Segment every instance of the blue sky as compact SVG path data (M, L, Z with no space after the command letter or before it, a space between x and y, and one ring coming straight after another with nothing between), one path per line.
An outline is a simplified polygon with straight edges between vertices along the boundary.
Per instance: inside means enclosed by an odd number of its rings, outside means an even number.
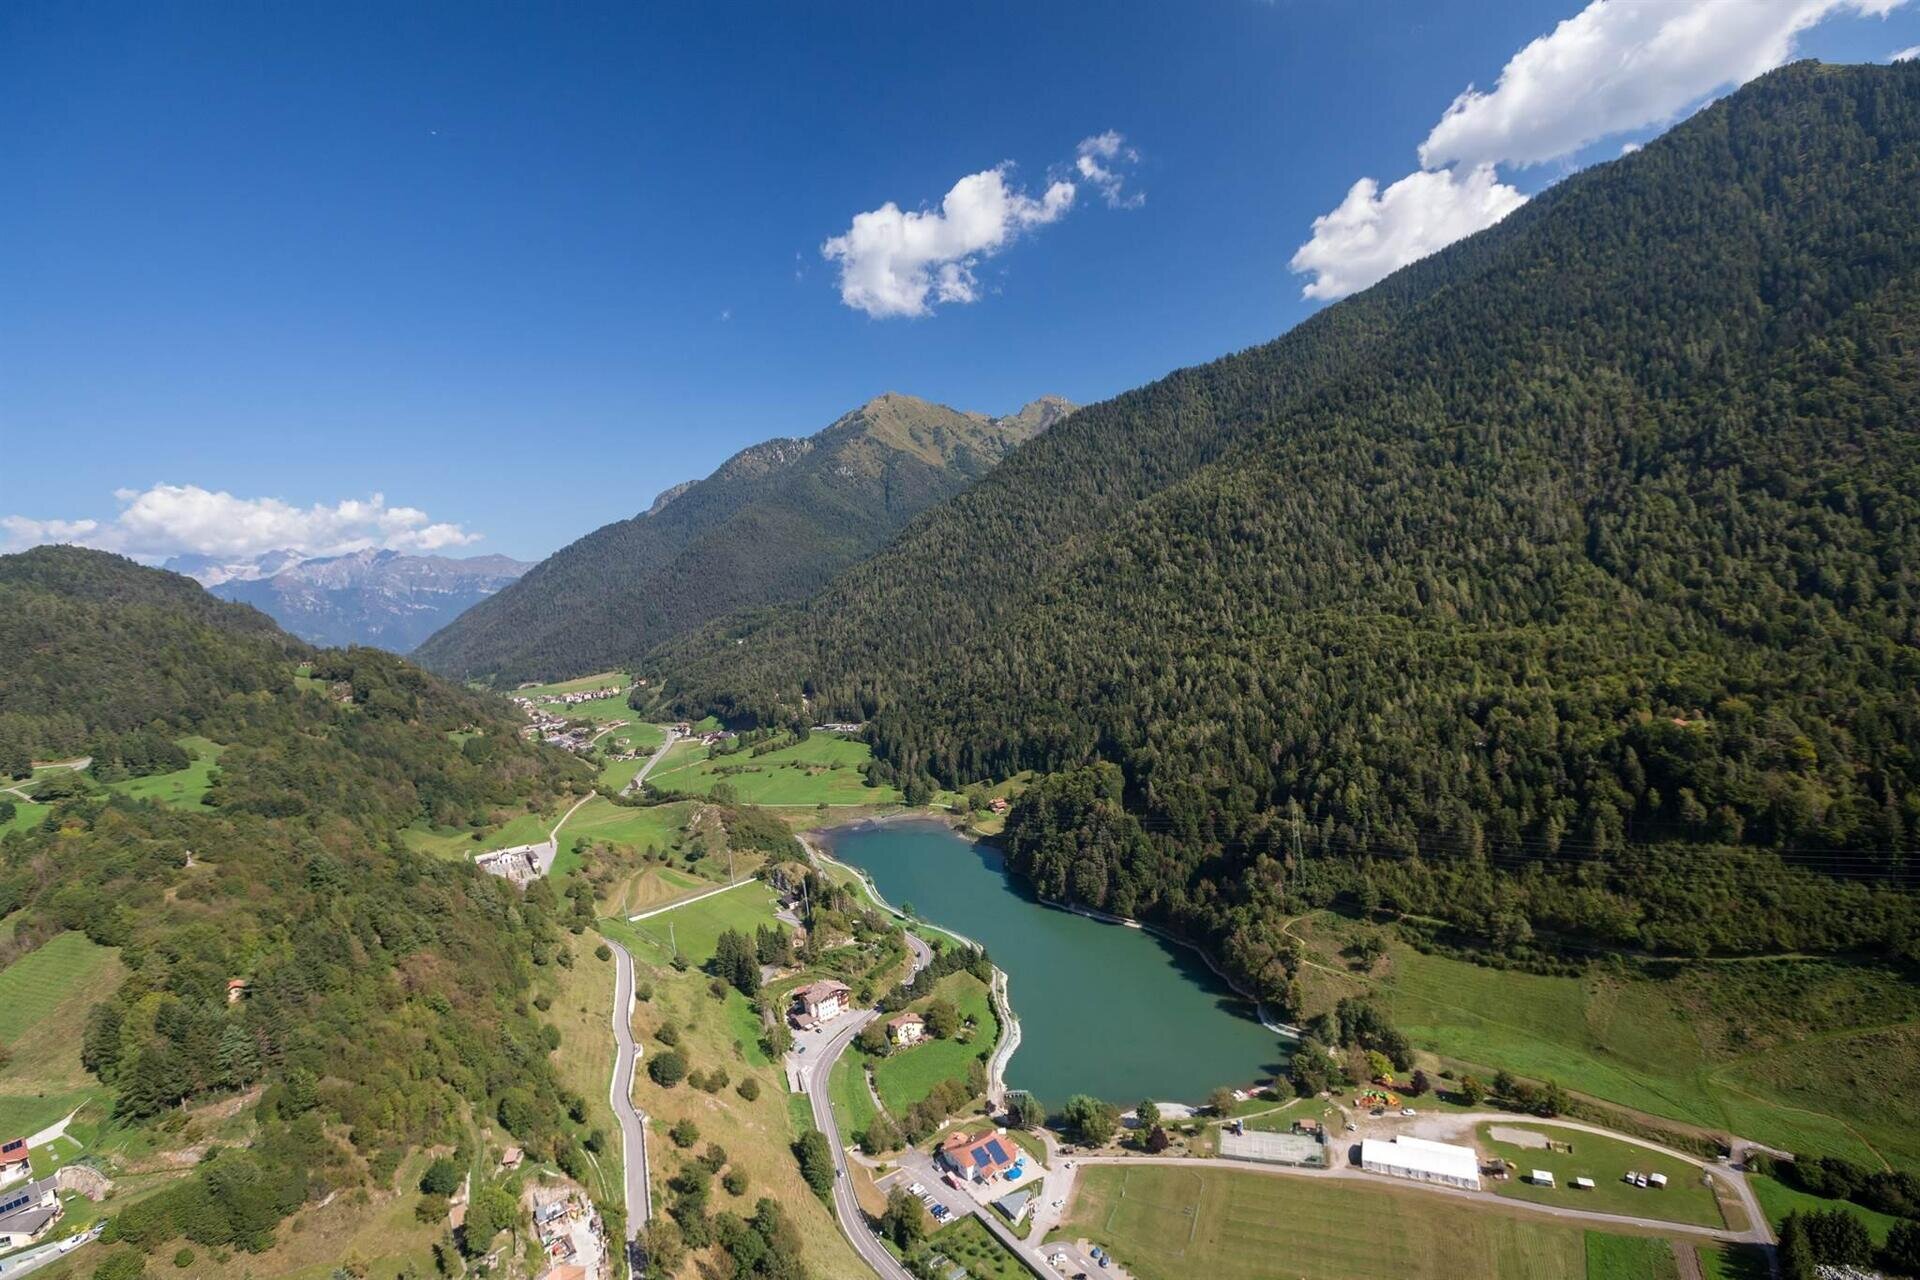
M1087 402L1278 334L1341 292L1490 219L1578 166L1604 158L1783 55L1879 62L1920 42L1920 6L1877 0L1681 0L1637 7L1676 20L1656 31L1618 5L1290 0L1078 5L126 5L16 1L0 10L0 541L70 537L154 556L176 549L237 555L273 540L318 553L364 542L537 557L768 436L809 433L883 389L998 413L1048 392ZM1608 79L1565 66L1568 51L1630 68ZM1104 181L1075 167L1085 139L1122 136L1091 153ZM1529 67L1515 55L1579 15ZM843 294L842 268L885 287ZM1435 128L1470 84L1486 95Z

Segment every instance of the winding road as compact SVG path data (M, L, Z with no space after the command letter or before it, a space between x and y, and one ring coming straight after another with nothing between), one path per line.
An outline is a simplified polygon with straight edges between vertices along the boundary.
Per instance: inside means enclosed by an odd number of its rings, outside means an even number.
M616 1042L616 1055L609 1099L622 1133L627 1243L630 1262L640 1227L651 1219L650 1188L644 1130L645 1118L632 1104L633 1077L641 1055L632 1034L631 1019L634 1006L635 972L632 956L620 943L606 938L616 960L616 981L611 1021Z

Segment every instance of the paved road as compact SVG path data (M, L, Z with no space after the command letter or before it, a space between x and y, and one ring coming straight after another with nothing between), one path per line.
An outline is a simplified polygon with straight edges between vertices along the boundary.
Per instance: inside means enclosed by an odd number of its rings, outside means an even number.
M610 1091L610 1102L622 1132L628 1252L641 1227L651 1218L650 1187L645 1146L644 1119L631 1102L633 1076L641 1056L631 1032L631 1017L634 1005L635 972L631 954L619 943L609 938L607 942L614 954L617 967L612 1022L616 1044L616 1059Z
M877 1015L877 1011L869 1009L843 1015L841 1026L811 1060L797 1068L798 1079L809 1100L815 1127L826 1136L834 1163L836 1176L833 1192L833 1209L844 1234L863 1260L884 1280L914 1280L910 1272L872 1235L851 1184L844 1137L839 1132L827 1088L832 1066L863 1027Z
M637 772L624 789L623 794L638 790L652 770L681 736L670 727L662 744Z

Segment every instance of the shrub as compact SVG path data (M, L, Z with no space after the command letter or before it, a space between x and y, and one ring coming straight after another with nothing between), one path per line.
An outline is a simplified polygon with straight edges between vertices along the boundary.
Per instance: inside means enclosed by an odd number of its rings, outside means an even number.
M760 1092L758 1081L752 1077L746 1077L741 1080L736 1087L736 1091L742 1099L751 1102L757 1100Z
M749 1182L747 1174L743 1171L737 1168L728 1171L721 1182L728 1193L736 1197L744 1196L748 1188Z
M184 1269L191 1266L195 1260L195 1254L192 1249L183 1247L174 1253L173 1262L176 1268Z
M697 1124L690 1118L684 1118L674 1124L669 1131L669 1136L675 1145L682 1149L689 1149L698 1141L699 1131Z
M672 1088L685 1078L688 1068L686 1058L676 1051L669 1051L653 1055L648 1061L648 1075L654 1082L664 1088Z

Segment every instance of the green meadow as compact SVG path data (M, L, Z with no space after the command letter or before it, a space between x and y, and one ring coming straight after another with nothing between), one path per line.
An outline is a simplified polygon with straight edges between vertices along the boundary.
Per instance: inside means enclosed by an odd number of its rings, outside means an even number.
M849 805L898 803L901 794L894 788L869 786L860 768L871 760L871 749L866 743L827 734L818 734L757 756L746 750L714 756L696 744L677 745L649 777L649 783L666 790L705 795L722 782L731 785L739 802L763 805Z
M106 784L109 791L138 800L151 800L171 808L196 808L201 806L209 786L211 774L226 746L197 735L177 739L177 743L192 756L192 763L183 770Z
M490 850L543 841L564 810L551 813L522 813L480 832L480 839L475 839L473 830L457 828L429 828L423 824L404 829L400 834L407 847L415 851L450 859L467 859Z
M1672 1245L1664 1239L1613 1235L1589 1230L1586 1240L1586 1280L1678 1280L1679 1270Z
M1477 1133L1484 1149L1511 1162L1517 1168L1513 1177L1488 1184L1497 1195L1557 1207L1715 1227L1726 1225L1714 1193L1697 1166L1632 1143L1550 1125L1503 1122L1481 1125ZM1489 1130L1533 1132L1572 1146L1572 1153L1494 1141ZM1622 1181L1628 1171L1664 1174L1669 1180L1665 1189L1641 1188ZM1555 1187L1537 1186L1526 1179L1530 1171L1538 1169L1555 1174ZM1582 1176L1594 1179L1593 1189L1575 1189L1573 1179Z
M1523 1276L1531 1280L1584 1280L1588 1273L1586 1232L1578 1226L1489 1209L1421 1192L1202 1167L1098 1165L1086 1167L1058 1238L1087 1237L1111 1250L1120 1264L1138 1280L1272 1280L1495 1280Z
M672 959L676 945L679 953L694 967L705 965L715 953L718 935L730 928L752 934L757 928L774 923L774 890L760 881L751 882L636 922L620 919L603 920L602 931L634 948L655 964Z
M15 806L12 818L0 822L0 837L15 831L23 831L38 825L50 810L51 806L21 799L10 793L0 796L0 800L11 801Z
M970 973L960 972L941 979L932 995L908 1007L922 1013L935 997L948 999L958 1007L963 1021L971 1017L976 1024L968 1039L937 1040L930 1037L913 1046L873 1060L874 1084L884 1105L898 1118L945 1079L964 1080L969 1061L989 1055L998 1035L997 1023L992 1013L986 985Z
M115 951L94 944L78 932L61 933L0 971L0 1043L9 1046L10 1060L0 1071L0 1131L10 1138L35 1131L102 1092L98 1083L80 1064L80 1049L88 1010L117 984L123 971Z
M1802 1153L1840 1155L1870 1165L1920 1163L1920 985L1893 968L1828 960L1675 961L1667 978L1596 967L1579 976L1541 976L1427 954L1396 940L1389 943L1387 959L1367 975L1353 973L1339 952L1357 931L1353 922L1322 912L1293 924L1321 968L1308 970L1314 1010L1345 994L1372 991L1417 1046L1487 1078L1499 1067L1623 1106Z

